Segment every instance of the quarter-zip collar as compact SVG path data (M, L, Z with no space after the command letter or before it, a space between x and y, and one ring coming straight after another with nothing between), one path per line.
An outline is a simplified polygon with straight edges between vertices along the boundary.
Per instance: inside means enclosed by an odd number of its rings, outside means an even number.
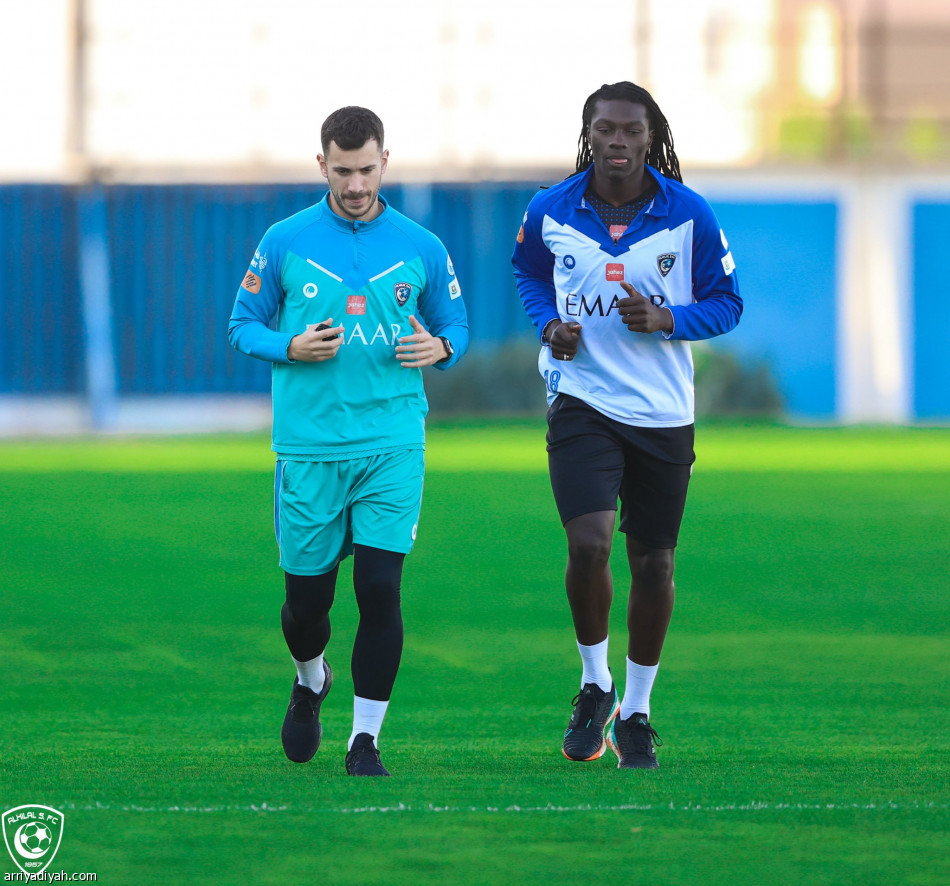
M350 233L356 233L376 227L383 222L388 210L388 204L381 194L376 196L382 208L379 214L370 221L353 220L342 217L333 210L329 202L329 191L319 203L330 222L341 229Z

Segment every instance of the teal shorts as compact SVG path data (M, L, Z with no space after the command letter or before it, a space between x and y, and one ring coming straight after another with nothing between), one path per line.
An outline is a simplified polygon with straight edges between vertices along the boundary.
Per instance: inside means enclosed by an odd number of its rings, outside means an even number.
M339 461L301 461L278 459L275 474L275 530L280 553L280 566L286 572L298 575L320 575L330 571L353 551L353 545L358 544L401 553L409 553L415 541L422 497L424 472L424 449L394 451Z

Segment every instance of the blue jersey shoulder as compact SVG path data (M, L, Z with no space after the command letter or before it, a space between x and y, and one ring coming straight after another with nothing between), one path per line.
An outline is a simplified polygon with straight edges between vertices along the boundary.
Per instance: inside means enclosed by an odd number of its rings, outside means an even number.
M445 246L435 234L387 204L385 219L397 232L407 239L422 256L426 258L433 257L440 258L442 253L446 251Z
M304 231L313 225L319 224L324 214L325 200L310 206L270 226L265 233L263 241L276 247L283 249L289 248L293 241Z
M581 173L578 173L551 186L538 191L529 202L527 213L529 217L549 215L555 217L558 221L562 221L565 215L580 205L580 200L586 190L587 184L590 177L590 169Z
M712 209L707 200L697 192L677 180L662 177L661 191L664 195L667 213L671 218L671 224L678 224L690 218L706 221L715 221Z

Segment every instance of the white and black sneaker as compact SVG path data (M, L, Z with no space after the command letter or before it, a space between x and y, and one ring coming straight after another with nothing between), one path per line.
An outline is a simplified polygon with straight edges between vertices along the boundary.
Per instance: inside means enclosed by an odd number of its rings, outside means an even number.
M292 761L300 763L308 762L314 756L320 745L322 737L322 726L319 719L320 707L332 685L332 672L328 663L324 659L324 684L319 694L304 686L295 678L289 705L283 723L281 734L283 748L287 757Z

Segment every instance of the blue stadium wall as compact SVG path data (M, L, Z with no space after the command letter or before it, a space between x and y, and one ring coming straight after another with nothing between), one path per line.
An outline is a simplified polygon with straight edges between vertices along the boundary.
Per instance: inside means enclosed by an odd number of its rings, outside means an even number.
M950 415L950 304L950 285L947 281L947 266L950 255L950 200L940 203L920 201L913 208L913 273L914 285L913 316L911 321L915 342L913 358L913 414L920 419L944 419Z
M234 296L255 247L268 225L311 204L323 195L320 186L254 185L114 185L101 187L111 276L112 328L118 395L263 393L269 389L269 367L234 352L227 343L226 328ZM743 193L741 199L712 199L736 259L746 310L738 330L712 344L750 362L768 361L792 415L819 421L836 417L837 332L834 308L841 250L837 241L840 207L832 199L769 199ZM0 185L0 259L6 274L0 297L0 394L82 394L85 384L84 337L78 262L80 187L58 185ZM470 316L473 347L491 348L534 335L514 290L509 257L525 206L537 189L534 183L396 184L383 190L392 204L438 234L452 254ZM914 337L913 360L913 418L946 420L950 412L950 312L946 312L941 255L950 235L950 202L916 202L912 208Z
M83 331L78 274L77 213L74 190L58 185L0 186L0 265L6 278L0 288L0 394L78 394L83 390Z

